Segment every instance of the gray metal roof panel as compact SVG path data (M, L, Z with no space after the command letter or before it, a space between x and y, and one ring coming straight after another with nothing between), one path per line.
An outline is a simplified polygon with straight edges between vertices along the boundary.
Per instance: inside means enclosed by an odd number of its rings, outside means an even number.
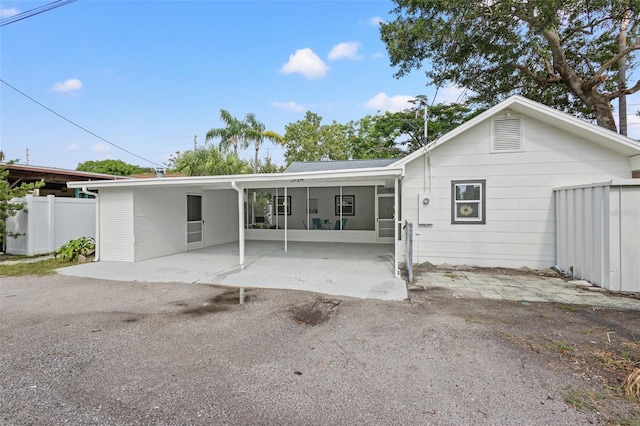
M289 165L285 171L285 173L295 173L321 171L358 169L371 168L385 167L398 161L398 159L377 159L355 160L328 161L306 162L294 162Z

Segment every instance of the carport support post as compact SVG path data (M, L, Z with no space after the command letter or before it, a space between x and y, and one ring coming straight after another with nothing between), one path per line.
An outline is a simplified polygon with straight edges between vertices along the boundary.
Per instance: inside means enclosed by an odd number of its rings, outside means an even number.
M245 252L244 229L243 221L244 213L244 191L236 185L235 181L231 181L231 187L237 191L238 197L238 213L239 235L239 264L242 268L245 258Z
M399 225L398 216L399 201L398 198L398 179L396 176L394 179L394 215L393 213L394 223L394 276L399 279L398 258L398 251L399 246L398 237L398 223ZM405 244L407 243L405 240Z
M288 233L288 210L291 206L288 206L287 189L286 185L284 188L284 203L283 201L284 207L284 251L287 252L288 246L288 239L287 241Z

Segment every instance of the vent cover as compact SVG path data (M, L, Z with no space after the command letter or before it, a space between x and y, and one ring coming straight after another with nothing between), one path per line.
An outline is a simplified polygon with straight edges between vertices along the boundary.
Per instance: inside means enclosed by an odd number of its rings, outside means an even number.
M521 117L505 117L503 118L497 118L493 120L491 144L491 152L517 152L523 150L522 141L522 134Z

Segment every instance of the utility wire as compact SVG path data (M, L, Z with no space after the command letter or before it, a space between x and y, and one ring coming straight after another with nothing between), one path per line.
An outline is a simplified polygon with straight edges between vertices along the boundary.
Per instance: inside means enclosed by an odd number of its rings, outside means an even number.
M52 109L46 106L20 90L0 78L0 82L1 82L15 91L29 99L40 106L73 125L95 137L131 155L156 166L161 167L165 167L161 165L143 157L132 152L108 140L85 128L71 120L58 113Z
M77 1L75 0L57 0L53 2L18 14L4 19L0 20L0 27L2 27L22 20L45 12L65 5Z

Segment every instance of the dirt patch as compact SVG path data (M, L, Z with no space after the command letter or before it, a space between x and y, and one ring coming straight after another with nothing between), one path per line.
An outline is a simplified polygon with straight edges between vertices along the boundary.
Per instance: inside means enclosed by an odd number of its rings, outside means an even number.
M325 299L321 299L314 302L294 307L291 310L293 319L298 323L313 326L321 324L327 321L335 311L336 307L341 304L338 300Z
M200 303L198 306L184 310L183 313L189 315L197 316L214 313L226 311L230 309L235 305L239 305L239 296L240 298L239 290L230 290L208 299L204 302ZM246 290L244 298L245 303L249 301L251 297ZM184 302L177 302L176 306L185 306L179 304Z
M582 386L573 386L563 389L564 402L579 409L592 412L606 424L640 425L640 399L634 394L635 388L629 378L640 368L640 311L598 308L588 306L554 303L520 302L456 298L450 290L442 289L438 291L410 292L411 301L430 311L435 303L441 309L464 319L471 327L477 324L493 329L495 333L507 342L520 348L523 353L542 358L551 370L568 372L579 379Z

